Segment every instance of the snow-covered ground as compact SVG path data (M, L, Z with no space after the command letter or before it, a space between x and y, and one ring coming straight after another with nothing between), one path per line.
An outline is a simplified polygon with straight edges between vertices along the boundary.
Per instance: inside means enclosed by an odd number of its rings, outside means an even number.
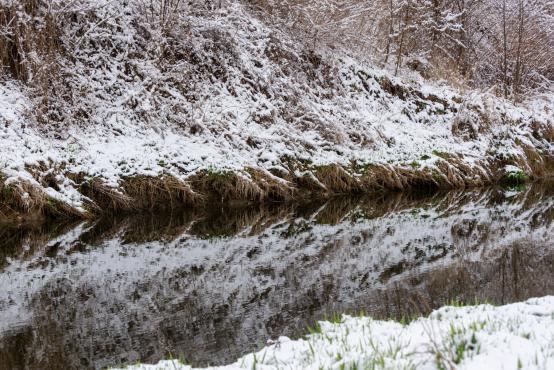
M70 22L62 32L62 44L72 53L71 58L60 57L59 65L63 78L50 86L50 105L44 108L42 93L9 79L0 83L0 172L8 186L25 180L44 190L46 194L80 209L87 199L78 190L80 184L69 174L85 174L85 180L99 179L109 186L118 187L125 177L171 175L183 181L202 170L217 171L229 170L247 177L246 168L281 171L292 178L323 165L376 164L462 177L469 181L491 180L503 174L493 172L493 163L510 165L513 170L533 175L542 160L540 156L554 152L547 130L554 130L553 103L548 97L517 106L487 93L475 92L460 93L445 84L427 82L414 73L406 73L400 78L338 51L310 50L287 34L264 23L238 2L230 2L223 9L206 13L192 13L179 19L169 36L160 36L158 29L144 18L135 1L121 2L95 1L104 5L78 15L76 24ZM448 157L455 157L459 167L447 165ZM291 161L307 164L304 168L290 167ZM169 55L167 60L160 57L161 44ZM88 28L76 46L75 35ZM530 160L529 150L540 155ZM98 49L98 45L109 45L106 50ZM94 22L90 19L107 19L103 22Z
M534 298L525 302L496 307L489 305L482 305L463 307L444 307L435 311L428 317L419 319L407 324L389 321L377 321L370 318L345 316L334 322L320 322L305 339L293 340L282 337L258 352L246 355L232 364L211 369L382 369L515 369L532 369L543 370L554 369L554 296ZM161 361L156 365L137 365L125 368L136 370L184 370L192 368L177 360Z

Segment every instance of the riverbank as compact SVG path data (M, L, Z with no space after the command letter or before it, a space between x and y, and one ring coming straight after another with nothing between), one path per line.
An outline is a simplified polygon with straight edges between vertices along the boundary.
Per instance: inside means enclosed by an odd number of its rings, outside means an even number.
M435 311L428 317L409 322L377 321L367 317L342 316L315 325L304 339L291 340L283 336L260 351L245 356L230 365L206 369L357 369L404 369L408 368L427 369L554 369L554 297L543 297L504 306L479 305L463 307L447 306ZM179 360L161 361L156 365L137 365L125 367L132 370L192 369Z
M118 181L116 186L108 185L102 177L88 176L83 173L76 174L68 171L49 169L43 172L30 170L36 177L16 175L0 177L0 219L7 221L17 219L34 220L46 217L61 218L93 218L107 214L176 209L218 203L258 203L304 201L311 199L326 199L339 195L355 195L404 191L422 192L479 187L500 183L509 186L517 186L528 182L553 177L554 156L541 154L529 149L525 155L508 160L496 158L482 161L480 165L471 165L465 162L464 156L444 153L433 153L405 166L395 166L387 164L354 164L346 166L336 164L316 166L307 165L296 162L286 169L272 172L262 168L251 168L241 171L204 169L193 175L180 179L172 174L125 176Z
M428 81L413 71L401 71L398 76L340 50L310 47L264 20L256 12L238 1L217 10L197 9L174 20L174 32L163 33L142 13L140 0L126 2L108 2L66 13L53 41L54 65L47 77L39 73L31 82L3 75L0 96L0 217L11 218L47 215L61 217L90 218L99 214L187 206L207 202L255 202L284 201L338 194L472 187L501 182L517 183L554 175L554 100L551 94L536 95L516 104L484 91L457 90L444 81ZM74 35L83 33L76 45ZM110 45L109 51L97 45ZM165 45L160 56L159 45Z
M73 139L52 138L49 134L10 126L0 138L1 165L0 172L0 215L3 219L52 217L69 218L93 218L103 214L180 208L211 203L237 202L250 203L279 202L307 199L323 199L339 194L358 194L394 191L422 191L476 187L501 183L513 185L552 176L554 172L554 127L549 119L541 123L529 112L526 122L514 118L523 111L515 108L510 123L494 124L478 138L467 140L453 134L454 126L441 118L425 125L414 121L387 121L382 127L392 131L387 143L381 143L370 150L359 145L346 151L344 144L317 143L308 149L281 150L271 139L261 146L221 149L218 142L203 138L199 140L177 132L160 136L150 129L137 127L140 133L131 137L105 134L86 136L81 129L74 127ZM276 137L284 146L294 143L285 137ZM451 112L450 119L457 123L457 115ZM410 125L413 131L406 131L405 125ZM376 129L368 123L366 130ZM498 130L504 131L499 139ZM226 133L222 139L230 140ZM18 120L22 127L25 120Z

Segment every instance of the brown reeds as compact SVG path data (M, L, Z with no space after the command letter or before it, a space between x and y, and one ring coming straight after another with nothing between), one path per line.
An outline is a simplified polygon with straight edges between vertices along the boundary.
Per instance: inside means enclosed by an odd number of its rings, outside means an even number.
M67 218L84 217L83 213L79 210L66 203L60 201L51 197L47 194L38 186L27 181L10 182L9 185L0 175L0 217L5 219L20 218L23 216L30 218L44 216L52 216L58 218Z
M82 195L89 215L136 212L142 210L174 209L212 203L242 202L248 204L327 198L340 194L364 194L406 191L435 191L443 189L463 189L510 181L505 172L506 165L515 165L526 172L515 178L516 183L551 176L554 172L554 156L542 153L536 149L522 145L524 155L484 160L473 164L461 155L445 153L435 153L440 159L435 162L435 169L421 168L416 162L399 166L384 164L362 164L315 166L303 165L304 171L289 171L276 174L257 168L248 168L240 172L203 170L184 180L165 174L158 177L136 176L122 179L117 187L109 186L99 178L89 178L84 174L65 173L64 169L28 168L39 184L21 182L6 184L0 178L0 217L5 218L10 215L33 214L82 217L86 215L66 204L49 197L41 188L57 188L57 178L69 178Z
M143 176L124 178L120 185L126 195L133 199L133 208L144 209L168 209L177 208L181 206L190 206L196 204L200 201L201 195L195 192L188 183L169 175L163 175L159 177Z
M195 191L207 197L209 201L262 201L266 196L264 190L255 182L242 175L229 171L216 171L206 170L192 176L188 180Z

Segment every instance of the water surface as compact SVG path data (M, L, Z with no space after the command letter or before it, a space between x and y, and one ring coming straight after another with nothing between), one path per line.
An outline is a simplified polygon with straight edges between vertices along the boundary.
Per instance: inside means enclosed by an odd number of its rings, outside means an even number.
M325 203L233 208L219 206L170 214L107 218L88 223L47 224L36 227L0 227L0 369L49 369L104 368L138 361L154 363L166 357L183 358L194 365L225 364L281 335L300 336L312 322L331 314L364 312L378 318L398 318L424 314L450 301L486 301L502 304L554 293L554 186L542 183L519 191L493 189L418 196L397 194L376 198L337 198Z

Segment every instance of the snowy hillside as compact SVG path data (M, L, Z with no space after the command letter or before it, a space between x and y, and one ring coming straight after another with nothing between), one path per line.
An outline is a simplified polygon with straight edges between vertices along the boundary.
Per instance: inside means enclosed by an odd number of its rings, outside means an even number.
M4 189L0 196L0 212L8 215L15 212L83 213L119 209L149 208L196 202L206 199L283 200L305 195L402 189L416 186L429 188L473 186L503 180L514 182L553 174L554 104L548 96L517 106L487 93L469 92L462 94L445 85L428 83L413 72L398 78L338 51L322 48L313 49L266 23L240 2L229 2L219 10L198 6L171 20L171 26L153 22L139 0L119 2L97 0L85 2L88 6L70 14L60 27L56 67L28 77L31 82L24 84L4 74L0 86L0 182Z

